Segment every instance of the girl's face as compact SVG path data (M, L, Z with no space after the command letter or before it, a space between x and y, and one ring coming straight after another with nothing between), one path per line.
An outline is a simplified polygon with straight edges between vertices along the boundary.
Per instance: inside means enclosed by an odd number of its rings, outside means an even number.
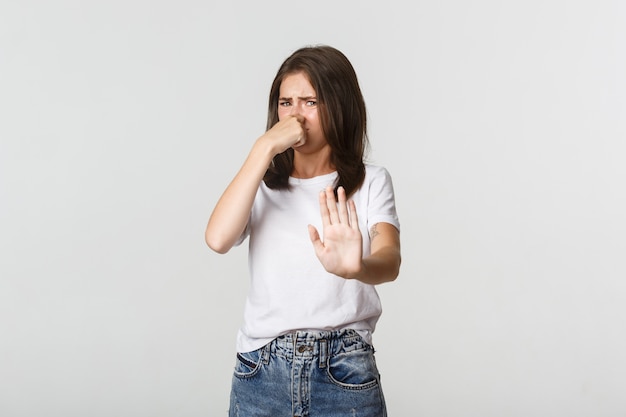
M316 92L306 76L303 72L300 72L288 75L282 80L279 91L278 114L279 120L292 116L297 116L303 121L302 125L306 135L306 140L305 144L294 149L300 152L309 153L317 151L324 147L328 146L328 144L321 127L318 110Z

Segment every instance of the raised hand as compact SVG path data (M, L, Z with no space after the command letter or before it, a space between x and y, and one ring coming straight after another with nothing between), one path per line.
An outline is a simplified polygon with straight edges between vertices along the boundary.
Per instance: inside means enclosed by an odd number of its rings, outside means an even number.
M302 116L297 116L293 115L281 120L265 133L260 139L268 141L273 150L273 154L279 154L291 147L297 147L303 145L306 140L306 135L303 126L304 120Z
M327 271L344 278L355 278L362 269L362 237L359 227L355 204L353 200L347 201L345 191L342 186L338 188L336 201L332 187L328 187L320 193L319 200L323 229L323 241L320 237L319 233L313 225L308 226L310 238L313 244L317 257Z
M235 177L228 186L220 198L209 220L205 234L205 239L209 247L219 253L225 253L230 250L244 230L260 183L267 169L275 155L284 151L290 147L299 147L306 141L306 132L303 126L304 118L300 115L286 116L266 132L255 142L246 160Z

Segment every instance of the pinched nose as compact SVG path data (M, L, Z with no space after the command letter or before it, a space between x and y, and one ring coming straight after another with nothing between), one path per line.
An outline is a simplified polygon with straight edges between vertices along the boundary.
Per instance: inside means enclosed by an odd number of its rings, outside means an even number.
M289 115L298 118L298 120L302 121L303 117L302 116L302 112L301 107L293 105L295 106L291 106L290 110Z

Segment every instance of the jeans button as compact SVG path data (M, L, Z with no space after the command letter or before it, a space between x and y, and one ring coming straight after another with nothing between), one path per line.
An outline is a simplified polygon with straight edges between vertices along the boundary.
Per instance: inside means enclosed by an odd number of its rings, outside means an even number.
M298 351L299 353L303 353L306 349L307 348L303 345L302 345L298 347Z

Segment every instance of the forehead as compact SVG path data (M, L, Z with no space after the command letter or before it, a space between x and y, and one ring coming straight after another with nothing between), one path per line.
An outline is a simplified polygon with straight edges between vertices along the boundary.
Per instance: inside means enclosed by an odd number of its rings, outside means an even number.
M293 95L304 96L308 96L315 95L315 90L313 86L312 86L308 77L304 72L297 72L295 73L287 74L283 79L280 85L280 96L289 96Z

